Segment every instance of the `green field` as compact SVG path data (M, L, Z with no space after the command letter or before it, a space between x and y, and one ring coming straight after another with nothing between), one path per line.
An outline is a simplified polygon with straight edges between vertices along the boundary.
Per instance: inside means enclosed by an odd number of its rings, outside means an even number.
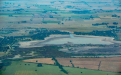
M41 21L44 23L61 23L61 21Z
M33 63L18 62L15 62L14 60L10 66L6 67L6 68L3 72L2 70L2 75L32 75L30 74L39 75L121 75L120 73L116 73L108 72L93 70L83 69L77 68L67 67L63 67L67 72L68 70L68 74L63 73L59 68L58 66L50 65L43 64L42 67L37 67L37 64Z
M31 13L0 13L0 15L31 15Z

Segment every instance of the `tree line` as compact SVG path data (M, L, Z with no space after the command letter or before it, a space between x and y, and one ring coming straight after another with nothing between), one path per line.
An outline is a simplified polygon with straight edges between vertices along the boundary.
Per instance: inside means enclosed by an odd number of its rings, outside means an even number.
M74 32L74 34L79 35L89 35L102 36L106 36L113 37L117 37L116 33L110 30L106 31L102 31L94 30L96 31L88 32Z

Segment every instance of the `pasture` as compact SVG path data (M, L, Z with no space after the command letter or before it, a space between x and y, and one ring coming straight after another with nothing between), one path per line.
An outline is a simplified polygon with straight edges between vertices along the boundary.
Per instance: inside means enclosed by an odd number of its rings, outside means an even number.
M120 75L120 73L116 73L101 71L95 70L91 70L78 68L66 67L62 67L69 73L67 74L63 73L59 68L58 66L50 65L48 65L42 64L42 67L37 67L37 64L35 63L29 63L23 62L19 62L15 61L17 62L14 61L10 66L6 67L5 71L2 71L2 75Z

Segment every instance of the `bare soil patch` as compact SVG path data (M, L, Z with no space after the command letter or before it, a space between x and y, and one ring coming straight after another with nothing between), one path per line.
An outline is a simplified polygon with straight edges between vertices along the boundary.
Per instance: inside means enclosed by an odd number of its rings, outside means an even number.
M28 62L41 63L50 64L54 64L55 61L52 60L52 58L39 58L37 59L30 59L24 60L24 62Z
M72 63L74 64L74 67L76 67L88 69L100 70L104 71L117 72L121 72L121 68L120 70L121 66L121 57L114 57L110 58L56 58L57 60L61 65L73 67L72 66L71 62Z

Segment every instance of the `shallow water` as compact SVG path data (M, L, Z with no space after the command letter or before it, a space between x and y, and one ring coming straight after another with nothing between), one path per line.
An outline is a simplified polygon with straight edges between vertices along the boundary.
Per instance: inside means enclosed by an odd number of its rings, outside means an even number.
M40 47L46 45L57 45L68 44L66 43L70 44L68 43L73 44L97 44L108 45L116 43L115 42L112 37L108 37L94 36L80 35L76 35L73 34L69 35L51 35L48 37L44 39L46 40L41 40L29 41L19 42L20 45L18 46L22 48L36 47Z
M74 38L73 34L70 34L70 37L73 38Z
M81 38L77 37L79 38L75 37L72 36L71 38L64 38L56 39L44 42L41 44L64 44L68 42L70 42L74 44L112 44L110 42L102 41L101 40L105 38L86 38L82 37L84 38L80 37Z

